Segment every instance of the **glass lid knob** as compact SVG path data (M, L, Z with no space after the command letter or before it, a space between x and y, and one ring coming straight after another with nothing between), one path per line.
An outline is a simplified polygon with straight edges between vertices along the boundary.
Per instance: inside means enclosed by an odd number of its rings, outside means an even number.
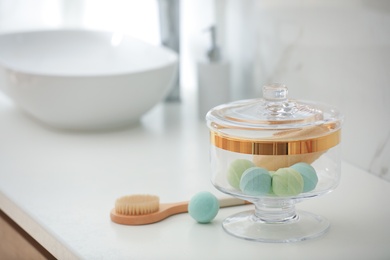
M287 99L288 89L286 85L277 83L273 83L275 84L267 85L263 86L263 96L265 103L265 114L263 111L263 115L267 115L269 119L276 118L286 118L290 117L297 112L297 107L295 102L291 102Z
M287 99L288 89L286 85L277 83L273 83L275 84L267 85L263 86L263 98L268 101L279 102L288 100Z

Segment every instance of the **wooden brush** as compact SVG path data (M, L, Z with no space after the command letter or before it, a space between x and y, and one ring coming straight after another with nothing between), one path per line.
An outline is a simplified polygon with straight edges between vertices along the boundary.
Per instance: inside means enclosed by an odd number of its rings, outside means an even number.
M160 204L158 196L152 195L129 195L116 199L115 208L111 210L110 217L112 221L118 224L129 225L142 225L155 223L175 214L184 213L188 212L188 201L173 203L162 203ZM252 203L240 199L232 198L219 199L220 206L221 208L226 207L250 204Z

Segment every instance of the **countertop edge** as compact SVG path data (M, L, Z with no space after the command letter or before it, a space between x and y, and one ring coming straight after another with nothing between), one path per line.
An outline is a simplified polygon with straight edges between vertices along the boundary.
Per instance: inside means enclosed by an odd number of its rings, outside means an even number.
M80 259L80 257L75 254L64 245L59 238L51 234L29 215L10 200L4 193L0 191L0 209L17 224L26 232L31 236L57 259Z

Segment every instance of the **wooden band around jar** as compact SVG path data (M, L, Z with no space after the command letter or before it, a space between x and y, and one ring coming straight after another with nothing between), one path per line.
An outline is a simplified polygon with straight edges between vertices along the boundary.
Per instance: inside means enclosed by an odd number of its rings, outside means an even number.
M211 143L215 146L222 149L238 153L258 155L292 155L312 153L323 151L325 151L339 144L341 139L341 131L339 129L329 134L314 138L302 140L276 141L277 140L249 140L234 138L222 135L213 131L210 132L211 136Z

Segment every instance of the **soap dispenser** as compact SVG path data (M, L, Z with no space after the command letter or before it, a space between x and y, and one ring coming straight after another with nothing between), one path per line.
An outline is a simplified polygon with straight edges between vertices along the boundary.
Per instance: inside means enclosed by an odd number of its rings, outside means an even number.
M217 31L215 26L212 26L208 29L211 36L211 48L207 52L207 61L199 62L197 67L198 71L198 105L200 118L203 119L209 110L219 104L222 104L230 101L230 64L227 62L222 60L220 48L217 46L216 39L216 35Z

